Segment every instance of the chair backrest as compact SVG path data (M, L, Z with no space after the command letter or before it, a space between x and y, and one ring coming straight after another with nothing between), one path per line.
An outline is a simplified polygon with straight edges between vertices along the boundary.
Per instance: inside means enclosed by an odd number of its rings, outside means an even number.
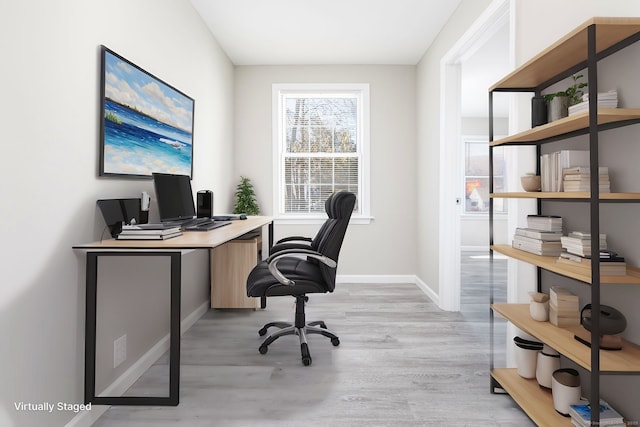
M326 220L321 226L312 241L310 245L312 249L317 251L320 242L330 226L330 222ZM339 193L333 192L325 201L325 209L328 219L335 219L335 214L333 206L333 201L336 194Z
M341 191L333 194L330 205L331 213L322 228L323 234L318 233L317 237L318 241L315 250L337 262L346 231L356 202L356 198L355 194L345 191ZM321 263L319 263L322 275L329 291L333 291L335 287L336 269L328 267Z

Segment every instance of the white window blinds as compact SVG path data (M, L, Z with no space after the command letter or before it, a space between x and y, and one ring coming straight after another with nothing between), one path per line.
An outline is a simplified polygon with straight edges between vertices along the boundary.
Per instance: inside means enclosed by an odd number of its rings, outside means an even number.
M278 131L276 137L278 176L276 182L280 215L304 216L324 214L324 202L331 193L342 190L347 190L356 194L358 200L353 214L362 214L361 200L364 186L363 159L368 143L364 110L364 97L361 89L345 89L301 90L280 88L277 92L278 102Z

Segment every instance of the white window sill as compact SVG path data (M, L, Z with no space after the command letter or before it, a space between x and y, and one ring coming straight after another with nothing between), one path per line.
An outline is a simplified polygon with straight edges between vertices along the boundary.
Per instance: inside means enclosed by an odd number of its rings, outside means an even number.
M274 225L318 225L324 223L327 218L326 216L310 217L311 216L301 217L288 217L282 216L284 217L274 217ZM364 225L369 224L376 218L367 216L352 216L350 220L350 224L357 225Z

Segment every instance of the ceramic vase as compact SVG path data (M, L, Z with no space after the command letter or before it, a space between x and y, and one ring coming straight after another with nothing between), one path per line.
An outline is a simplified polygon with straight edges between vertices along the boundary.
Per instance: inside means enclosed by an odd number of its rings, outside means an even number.
M536 375L536 380L540 386L550 389L552 388L552 377L554 372L560 368L560 354L547 345L544 345L543 350L539 351L537 356Z
M581 386L579 373L575 369L569 368L555 370L552 376L552 395L554 406L557 412L564 416L568 417L569 413L570 405L579 403L581 396Z
M565 96L555 96L548 104L548 122L552 122L554 121L568 116L569 98Z

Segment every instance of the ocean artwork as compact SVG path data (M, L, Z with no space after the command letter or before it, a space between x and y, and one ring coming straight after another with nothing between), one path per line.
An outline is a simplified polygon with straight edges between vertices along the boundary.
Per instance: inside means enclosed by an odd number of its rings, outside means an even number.
M103 47L104 90L103 103L103 123L101 165L101 175L130 175L151 177L153 172L187 175L191 176L193 157L193 122L194 102L191 98L144 71L118 55Z

